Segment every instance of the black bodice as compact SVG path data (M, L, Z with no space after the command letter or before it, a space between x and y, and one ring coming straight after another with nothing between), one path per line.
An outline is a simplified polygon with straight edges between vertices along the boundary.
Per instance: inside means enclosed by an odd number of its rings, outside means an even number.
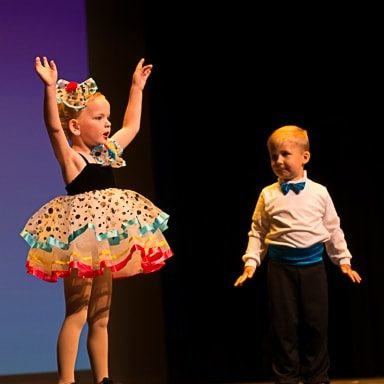
M110 166L102 166L104 165L90 163L84 158L87 163L85 167L75 179L65 187L68 195L74 195L94 190L99 190L108 188L112 188L116 187L116 184L112 167Z

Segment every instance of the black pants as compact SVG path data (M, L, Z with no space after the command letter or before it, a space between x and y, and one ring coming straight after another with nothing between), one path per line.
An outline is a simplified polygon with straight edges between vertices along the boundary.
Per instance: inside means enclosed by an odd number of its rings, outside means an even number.
M328 293L326 272L323 262L307 266L294 266L270 261L268 267L268 286L271 332L272 338L272 366L275 377L275 383L282 384L297 384L301 380L306 384L328 382L329 358L327 345L328 339Z

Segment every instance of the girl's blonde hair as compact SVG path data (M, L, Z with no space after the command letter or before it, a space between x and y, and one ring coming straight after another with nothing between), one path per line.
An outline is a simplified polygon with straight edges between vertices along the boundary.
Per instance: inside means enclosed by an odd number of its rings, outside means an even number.
M309 138L306 130L297 126L293 125L286 125L274 130L267 140L267 147L270 152L275 146L280 144L283 142L292 142L300 146L305 151L309 151L310 148L309 143Z
M77 119L86 106L85 107L81 109L77 109L70 107L65 104L61 102L57 104L58 108L60 121L65 134L69 139L71 136L71 132L69 128L69 121L73 119ZM97 92L93 94L87 99L87 103L97 98L98 97L105 97L101 92Z

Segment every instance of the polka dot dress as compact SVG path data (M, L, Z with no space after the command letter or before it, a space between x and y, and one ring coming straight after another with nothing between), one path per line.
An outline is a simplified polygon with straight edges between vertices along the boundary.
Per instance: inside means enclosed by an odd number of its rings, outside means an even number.
M173 254L163 234L166 229L169 216L153 204L149 199L134 191L112 187L98 190L94 190L67 196L59 196L49 201L30 217L20 234L30 246L26 263L28 273L48 282L56 282L60 278L69 276L71 269L77 269L78 276L86 278L100 276L105 268L110 268L114 278L128 277L141 273L158 271Z

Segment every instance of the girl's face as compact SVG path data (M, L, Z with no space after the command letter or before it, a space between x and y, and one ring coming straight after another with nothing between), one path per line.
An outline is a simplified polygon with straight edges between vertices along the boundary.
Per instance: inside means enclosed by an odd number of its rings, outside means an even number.
M283 142L273 143L269 150L272 170L279 179L283 181L288 181L301 179L304 175L304 165L309 161L310 155L309 151L304 150L300 145L292 141L281 141Z
M100 144L105 144L111 132L111 124L109 120L110 114L110 104L104 96L98 96L88 102L86 107L81 112L77 120L78 126L82 140L90 149Z

